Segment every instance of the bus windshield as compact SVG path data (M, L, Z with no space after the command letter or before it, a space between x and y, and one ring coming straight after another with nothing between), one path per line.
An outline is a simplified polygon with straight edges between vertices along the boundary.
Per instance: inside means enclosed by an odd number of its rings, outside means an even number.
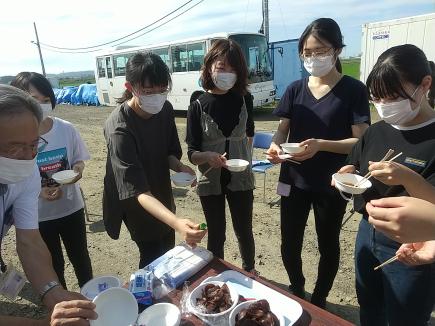
M237 42L241 47L244 53L247 63L249 75L249 83L263 82L272 80L272 72L267 43L265 37L261 35L239 34L237 35L231 35L229 38Z

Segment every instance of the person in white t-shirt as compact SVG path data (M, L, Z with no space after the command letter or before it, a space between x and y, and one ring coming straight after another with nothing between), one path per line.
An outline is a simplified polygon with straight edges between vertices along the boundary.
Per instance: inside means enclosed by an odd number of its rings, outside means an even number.
M68 256L73 266L80 288L92 278L92 269L87 244L84 210L84 205L79 186L76 182L81 178L85 166L84 161L91 158L78 132L72 124L64 120L50 116L56 104L56 100L51 84L43 75L33 72L20 72L10 84L26 91L39 102L44 116L40 126L40 134L48 143L38 150L37 163L41 178L41 193L39 199L39 230L52 256L53 266L62 285L66 289L66 283L64 275L64 267L65 263L62 250L61 239L64 245ZM74 181L66 185L60 185L52 178L53 174L64 170L73 170L78 174Z
M41 300L50 309L55 308L51 317L51 325L61 322L71 322L67 325L88 325L88 319L95 319L94 305L88 301L80 294L66 291L59 283L51 262L50 254L38 230L37 204L40 187L40 179L38 170L36 166L36 154L39 146L46 143L39 135L39 125L42 118L41 110L38 104L24 92L14 87L4 85L0 85L0 230L0 274L12 269L12 265L4 263L1 253L1 244L10 227L14 224L16 231L16 249L24 271L35 291L40 294ZM0 325L45 325L50 323L47 319L43 321L36 321L25 318L6 316L0 316Z

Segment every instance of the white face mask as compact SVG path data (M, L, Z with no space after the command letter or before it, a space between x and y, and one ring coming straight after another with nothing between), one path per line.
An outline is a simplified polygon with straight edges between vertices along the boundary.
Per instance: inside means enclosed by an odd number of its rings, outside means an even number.
M164 92L164 93L148 95L140 95L138 96L140 101L140 108L145 112L153 115L159 113L162 109L164 104L167 99L168 92Z
M237 80L237 76L235 73L221 72L213 72L212 77L213 81L217 88L221 90L226 91L230 90L235 84Z
M43 120L44 120L50 115L52 111L52 107L51 103L40 103L40 105L42 112L43 116Z
M420 110L421 105L422 97L418 106L414 109L412 109L411 102L409 99L406 99L393 102L386 103L376 102L378 103L373 103L380 117L387 123L393 125L400 125L405 124L414 119L418 114ZM418 86L411 96L412 98L419 88Z
M334 55L327 55L329 56L319 57L313 57L305 58L304 61L304 66L305 68L310 74L311 75L315 77L322 77L326 75L332 70L335 65L335 61Z
M36 157L31 160L22 160L12 159L0 156L0 184L12 184L17 183L31 176L34 171L36 162Z

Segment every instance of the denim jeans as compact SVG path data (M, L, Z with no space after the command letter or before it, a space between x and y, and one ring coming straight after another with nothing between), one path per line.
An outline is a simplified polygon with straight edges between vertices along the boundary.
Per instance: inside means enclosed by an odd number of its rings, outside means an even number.
M434 303L435 291L435 264L416 266L408 266L399 261L392 262L381 269L374 271L374 267L394 256L400 244L388 238L373 228L366 219L362 219L359 226L355 250L356 288L358 300L360 307L360 318L361 326L411 326L427 326Z

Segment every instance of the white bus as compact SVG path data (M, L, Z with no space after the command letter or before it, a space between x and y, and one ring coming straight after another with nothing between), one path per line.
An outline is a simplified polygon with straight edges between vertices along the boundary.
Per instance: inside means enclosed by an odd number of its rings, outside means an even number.
M124 91L126 63L131 56L138 52L151 52L160 56L170 69L173 85L172 90L169 94L168 99L172 104L175 110L187 110L190 103L191 96L203 91L199 83L200 71L205 55L215 40L220 39L232 39L240 45L243 51L247 62L249 73L249 90L254 98L254 107L258 107L273 101L275 96L275 88L273 82L272 72L266 39L263 34L253 33L221 33L206 36L146 46L132 47L116 50L110 50L99 53L96 57L96 66L95 75L98 92L98 97L101 104L115 107L117 98L121 97Z

